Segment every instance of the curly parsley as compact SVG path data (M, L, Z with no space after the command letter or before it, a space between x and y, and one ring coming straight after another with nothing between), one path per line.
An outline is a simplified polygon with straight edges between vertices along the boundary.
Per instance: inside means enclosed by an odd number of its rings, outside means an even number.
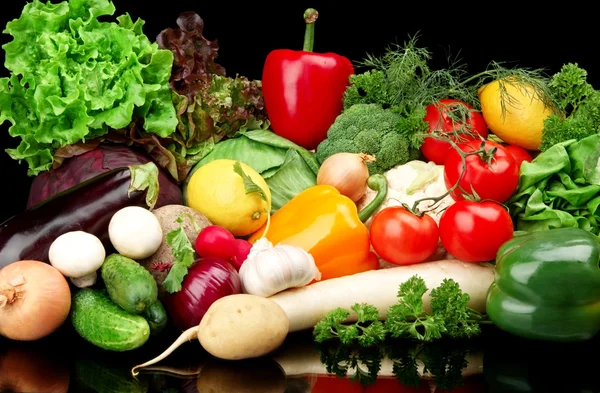
M458 284L450 279L444 279L442 283L430 292L431 304L431 312L427 314L423 302L423 297L428 289L423 279L416 275L400 285L398 293L398 302L388 309L385 323L380 321L380 314L376 307L366 304L354 304L350 310L339 308L327 313L322 320L317 323L313 331L316 342L321 343L328 340L337 338L343 345L357 344L363 346L369 346L381 343L388 338L411 338L427 342L442 338L444 336L452 338L469 338L479 335L480 329L479 322L484 318L481 314L471 309L467 306L470 299L468 294L463 293ZM357 321L353 323L346 323L352 312L355 312Z
M600 91L595 90L587 80L587 71L581 68L575 63L568 63L563 66L559 72L553 75L549 83L549 87L551 91L553 100L557 103L562 112L551 115L545 120L544 125L540 150L544 151L558 143L573 139L581 140L600 131Z

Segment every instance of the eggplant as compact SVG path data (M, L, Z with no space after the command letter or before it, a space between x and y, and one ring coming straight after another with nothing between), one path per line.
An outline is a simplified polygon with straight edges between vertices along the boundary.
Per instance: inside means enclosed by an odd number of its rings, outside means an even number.
M159 189L158 180L159 169L152 161L148 163L117 168L90 179L64 191L12 217L0 224L0 269L14 262L22 260L35 260L49 263L48 254L49 248L56 238L65 233L73 231L85 231L98 237L107 249L112 249L108 233L108 226L113 215L122 208L129 206L140 206L152 210L157 201Z

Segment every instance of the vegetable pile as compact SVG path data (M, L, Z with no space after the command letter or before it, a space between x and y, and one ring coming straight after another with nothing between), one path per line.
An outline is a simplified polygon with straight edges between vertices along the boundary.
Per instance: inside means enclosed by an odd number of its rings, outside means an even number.
M0 225L0 335L13 340L38 340L68 324L83 340L104 350L119 352L137 349L173 328L182 335L158 357L134 368L132 374L163 359L193 337L215 358L238 360L265 356L279 347L290 332L312 329L317 342L372 350L392 339L422 343L447 339L474 339L486 323L521 337L554 341L583 341L599 333L600 177L600 94L586 81L587 72L571 62L550 76L542 70L507 68L496 62L480 73L470 74L458 62L437 70L429 68L430 52L415 40L387 48L383 56L353 62L341 55L312 53L317 10L306 11L307 37L303 51L275 50L266 58L262 82L230 75L216 62L218 43L203 36L204 21L194 12L184 12L153 41L143 34L143 21L125 14L111 20L116 8L109 0L70 0L55 4L33 0L5 29L14 39L4 46L10 77L0 80L0 122L10 122L9 134L21 140L18 148L6 150L14 160L26 160L33 180L27 209Z

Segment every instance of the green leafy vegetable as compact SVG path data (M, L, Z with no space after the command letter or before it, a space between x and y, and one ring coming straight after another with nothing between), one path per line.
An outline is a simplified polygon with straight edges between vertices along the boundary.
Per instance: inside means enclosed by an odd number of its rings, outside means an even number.
M183 217L178 217L176 222L180 224L179 227L168 232L166 236L166 242L171 248L175 261L171 266L169 271L165 279L162 284L167 291L172 294L181 290L183 281L188 272L188 269L191 267L195 260L195 251L191 243L184 230L183 223Z
M177 108L177 130L170 141L161 141L159 153L163 159L170 163L170 172L177 179L183 182L191 168L211 151L214 145L226 137L233 137L241 130L267 129L270 124L267 118L264 106L261 81L249 79L243 76L228 77L225 68L215 62L219 48L217 42L208 40L204 37L204 22L200 16L193 12L183 12L177 19L178 29L167 28L158 33L157 42L162 49L167 49L173 54L174 60L170 81L173 102Z
M271 193L271 215L295 196L306 189L316 184L316 177L319 166L314 154L286 139L275 134L271 131L259 129L250 131L239 131L235 137L219 142L210 153L199 162L192 170L188 176L187 182L198 168L212 161L219 159L229 159L242 162L257 171L265 180Z
M0 123L8 121L12 124L9 129L10 135L21 139L18 147L6 151L13 159L27 162L29 175L36 175L52 167L57 149L107 135L110 129L120 130L138 120L146 132L161 137L168 137L177 127L177 119L168 83L173 61L172 53L161 49L142 33L144 22L140 18L134 22L128 14L117 16L116 22L104 20L116 12L113 3L108 0L71 0L54 4L35 0L24 6L21 17L7 23L4 33L12 35L13 40L3 46L6 57L5 66L10 72L10 77L0 79Z
M422 298L427 290L424 280L421 278L413 277L400 285L398 293L399 300L397 304L390 306L385 324L386 329L393 338L406 337L413 337L420 340L429 341L440 338L444 329L444 320L435 315L429 315L425 313Z
M564 65L559 72L554 75L549 82L549 86L552 92L554 101L558 104L560 111L548 117L545 121L542 136L541 151L546 151L556 144L570 140L580 140L600 131L600 92L595 90L587 80L588 73L576 64L570 63Z
M246 174L243 170L239 161L234 162L234 169L235 173L242 177L246 193L247 194L257 193L261 200L268 201L267 196L264 190L253 181L251 177Z
M479 322L483 319L482 315L468 307L469 295L462 292L458 284L450 279L444 279L442 283L431 291L431 314L426 313L423 303L423 297L428 290L423 279L415 275L400 285L398 293L399 301L388 309L385 323L379 322L379 312L374 306L365 304L355 304L350 308L357 315L357 322L349 324L345 322L350 315L350 311L340 308L333 310L326 314L322 320L317 323L313 331L315 341L320 343L336 338L345 345L355 344L366 346L374 345L382 342L387 338L411 338L427 342L439 339L445 336L452 338L467 338L478 336L481 332Z
M353 324L344 324L344 321L350 316L350 311L340 308L334 310L328 313L322 320L318 322L314 329L315 337L317 342L322 342L337 337L344 344L353 344L357 342L364 346L373 345L384 341L386 334L383 323L379 319L379 312L374 306L363 304L355 304L350 308L357 314L357 322Z
M600 234L600 168L597 163L600 158L600 134L594 134L577 141L573 139L559 143L541 153L530 163L524 163L521 167L519 185L514 195L507 203L517 230L529 232L548 230L556 228L577 227L596 234Z

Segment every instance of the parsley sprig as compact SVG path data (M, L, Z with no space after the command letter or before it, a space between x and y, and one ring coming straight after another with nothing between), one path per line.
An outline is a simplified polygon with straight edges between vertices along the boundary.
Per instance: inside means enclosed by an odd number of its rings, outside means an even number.
M411 338L427 342L439 339L445 336L452 338L469 338L479 335L481 330L479 324L484 319L481 314L467 306L470 299L469 295L463 292L455 281L451 279L445 279L438 287L431 290L430 296L431 300L430 304L431 312L427 314L423 302L423 297L428 290L424 280L416 275L399 285L398 302L388 309L385 323L380 321L380 312L376 307L368 304L354 304L350 310L338 308L327 313L322 320L317 323L313 331L314 338L318 343L337 338L343 345L357 344L363 346L369 346L381 343L388 338ZM356 314L356 323L346 323L352 311Z
M168 273L162 284L166 291L172 294L181 290L183 281L189 269L195 261L195 251L191 243L184 230L183 222L184 214L175 220L179 225L177 228L170 231L166 235L166 243L171 247L171 251L176 261L171 265ZM190 215L190 220L195 223L194 219Z

